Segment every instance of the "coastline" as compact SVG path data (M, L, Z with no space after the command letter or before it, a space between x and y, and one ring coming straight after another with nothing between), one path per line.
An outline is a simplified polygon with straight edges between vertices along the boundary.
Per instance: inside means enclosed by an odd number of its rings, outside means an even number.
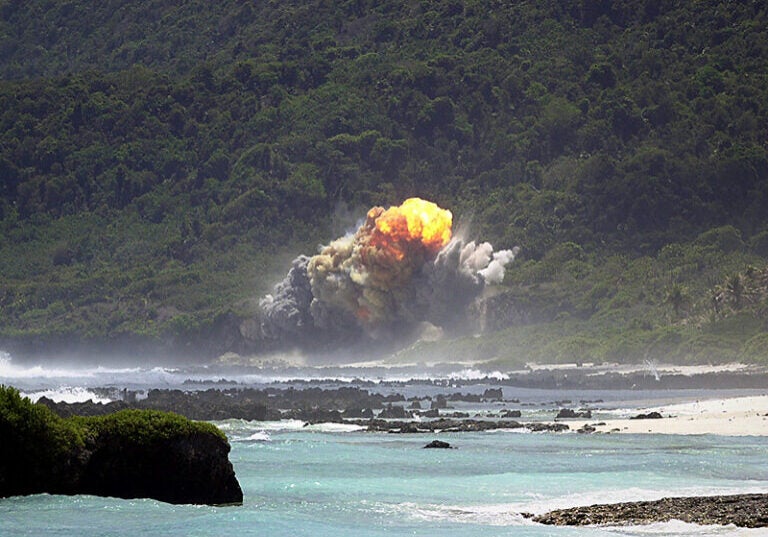
M0 365L0 381L13 385L18 379L21 390L39 399L62 415L99 415L127 408L146 408L171 411L199 420L243 419L261 421L295 419L309 423L348 423L375 431L436 433L457 430L521 429L606 434L713 435L768 437L768 367L735 363L703 366L591 364L528 364L526 370L500 372L482 368L482 364L453 363L417 369L352 368L348 366L293 367L289 368L225 366L211 368L124 370L103 368L74 371L18 366L7 357ZM632 419L644 414L655 414L659 419ZM570 412L570 417L556 417L561 410Z
M574 429L583 429L587 426L594 428L594 433L657 434L743 436L768 436L768 395L764 395L690 402L643 409L640 413L659 412L663 417L656 419L634 419L628 418L602 419L576 419L564 421Z

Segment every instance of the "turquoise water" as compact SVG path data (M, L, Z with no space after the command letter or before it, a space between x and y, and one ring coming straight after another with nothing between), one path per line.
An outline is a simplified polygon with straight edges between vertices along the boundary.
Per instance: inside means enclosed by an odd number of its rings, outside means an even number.
M768 440L754 437L630 435L526 434L506 431L447 435L395 435L352 431L342 426L303 428L297 423L269 424L229 421L220 423L232 442L231 458L246 497L243 507L173 506L150 500L122 500L82 496L68 497L43 495L0 500L0 536L207 536L211 535L318 536L438 535L470 537L496 535L537 536L636 535L766 535L766 531L696 526L676 522L629 528L555 528L536 525L521 517L520 512L540 513L555 508L604 502L660 498L664 496L768 491ZM458 449L426 450L420 448L434 438L446 440Z

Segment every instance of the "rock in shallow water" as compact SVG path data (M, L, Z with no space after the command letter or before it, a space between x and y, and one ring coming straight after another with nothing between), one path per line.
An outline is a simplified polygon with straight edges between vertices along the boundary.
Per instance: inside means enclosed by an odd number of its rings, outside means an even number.
M434 440L428 444L424 446L424 449L452 449L451 445L449 443L442 441L438 440Z

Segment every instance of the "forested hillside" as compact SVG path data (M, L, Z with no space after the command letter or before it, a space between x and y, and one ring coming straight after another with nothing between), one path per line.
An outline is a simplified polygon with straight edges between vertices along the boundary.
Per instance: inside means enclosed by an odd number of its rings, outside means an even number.
M535 345L543 332L559 334L543 352L559 359L645 357L654 349L681 359L768 359L765 293L760 279L768 252L768 9L762 1L712 1L369 2L105 1L4 0L0 4L0 339L19 352L43 352L47 346L82 342L213 355L228 350L258 350L258 343L244 343L239 322L255 314L257 300L284 272L291 257L333 237L371 205L396 203L417 194L448 208L479 237L501 247L522 246L522 253L497 297L498 311L489 321L501 343L477 353L515 361L509 341Z

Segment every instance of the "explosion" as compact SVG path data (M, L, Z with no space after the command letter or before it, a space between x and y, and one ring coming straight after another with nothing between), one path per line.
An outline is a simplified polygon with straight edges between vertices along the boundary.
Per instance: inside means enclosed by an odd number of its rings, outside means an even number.
M374 227L370 240L371 245L394 255L398 260L402 260L406 255L404 248L411 244L435 254L449 242L452 234L452 215L450 211L442 209L434 203L417 198L409 198L400 207L391 207L385 211L380 207L375 207L368 212L367 223L372 222Z
M498 283L503 279L505 266L515 258L516 249L495 252L489 243L467 243L452 237L452 214L434 203L417 198L409 198L401 206L387 208L375 207L368 211L365 221L355 233L335 240L311 257L303 256L296 258L286 278L276 286L274 293L261 300L262 313L261 326L264 337L296 342L314 342L329 338L341 342L363 335L373 339L387 338L406 333L426 322L442 328L452 328L464 321L468 306L481 295L486 284Z

